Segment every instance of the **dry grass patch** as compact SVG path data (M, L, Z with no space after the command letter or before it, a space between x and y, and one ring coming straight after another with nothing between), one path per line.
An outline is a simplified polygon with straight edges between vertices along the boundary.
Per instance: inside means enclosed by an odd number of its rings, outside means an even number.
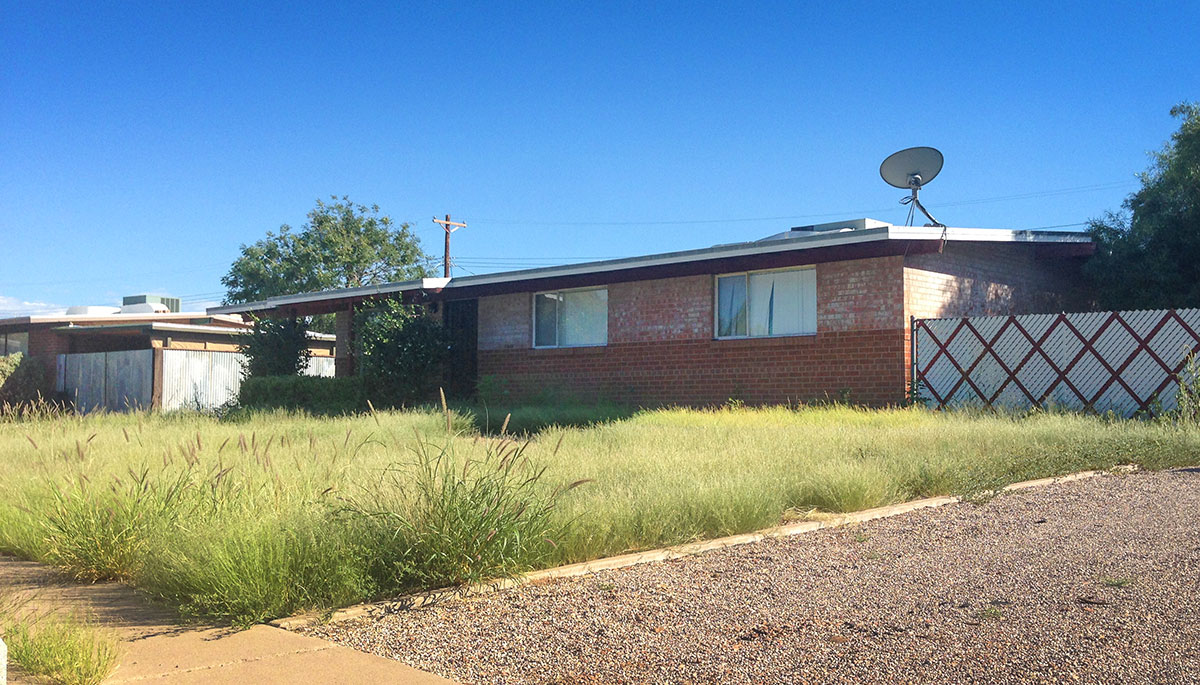
M1012 482L1131 463L1150 469L1200 464L1200 431L1195 426L1042 413L1023 416L831 407L808 408L627 410L541 407L523 409L524 424L543 427L515 442L481 434L476 414L450 412L449 418L438 409L384 412L348 417L315 417L293 413L236 413L222 420L200 415L49 416L0 424L0 551L57 565L82 579L119 578L192 614L247 624L314 608L326 608L528 569L752 531L802 517L854 511L928 496L987 492ZM487 415L493 433L499 411Z

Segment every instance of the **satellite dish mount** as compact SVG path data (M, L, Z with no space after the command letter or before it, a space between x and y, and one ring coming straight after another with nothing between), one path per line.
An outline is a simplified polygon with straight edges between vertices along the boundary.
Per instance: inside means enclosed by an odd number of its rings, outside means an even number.
M890 185L911 190L911 195L900 199L901 204L909 205L908 225L912 224L914 206L922 212L931 222L926 226L945 228L945 225L937 221L921 203L919 199L919 191L926 184L933 180L942 169L944 158L941 152L931 147L913 147L896 152L885 159L880 168L880 176Z

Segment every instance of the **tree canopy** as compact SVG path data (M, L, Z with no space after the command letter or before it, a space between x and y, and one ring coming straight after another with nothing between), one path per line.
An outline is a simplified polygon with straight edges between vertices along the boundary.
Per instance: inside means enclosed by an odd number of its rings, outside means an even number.
M1084 268L1095 287L1101 307L1118 309L1200 307L1200 103L1183 103L1172 108L1171 114L1181 120L1180 126L1163 149L1155 154L1151 168L1139 175L1142 187L1124 201L1123 211L1089 221L1089 232L1097 244L1097 252Z
M243 367L243 377L278 376L293 376L302 374L307 366L311 357L306 323L296 318L286 319L254 319L252 329L240 335L239 349L246 357Z
M381 215L378 205L367 206L351 202L348 197L333 196L329 204L319 200L307 216L308 221L297 232L285 223L277 233L268 232L266 238L241 247L241 254L221 281L227 291L225 303L239 303L259 300L274 296L426 277L429 259L407 223L396 224L389 216Z
M433 317L421 306L407 305L392 298L367 303L358 313L355 324L359 371L366 384L366 391L373 401L383 406L400 406L406 403L431 399L437 387L450 342L441 321Z

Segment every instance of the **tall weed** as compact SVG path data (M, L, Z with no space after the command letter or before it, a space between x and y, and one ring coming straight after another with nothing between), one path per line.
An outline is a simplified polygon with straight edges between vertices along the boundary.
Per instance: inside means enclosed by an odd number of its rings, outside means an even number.
M31 675L65 685L98 685L114 670L118 654L117 641L113 634L78 616L64 614L35 612L22 601L6 595L0 595L0 630L7 647L9 662L18 666Z
M378 594L378 588L367 574L366 565L374 551L352 543L354 538L335 526L321 510L295 512L285 518L270 515L260 519L242 516L221 520L222 530L212 530L207 523L181 529L174 536L157 538L137 582L147 591L179 608L186 615L223 620L242 627L313 608L344 606Z
M138 472L129 470L126 481L115 477L108 488L97 488L84 476L67 486L52 482L48 484L50 495L45 516L45 558L77 579L89 582L130 579L136 574L145 558L151 532L168 526L172 521L187 514L184 498L189 484L184 475L165 483L151 479L148 469Z
M508 576L538 565L552 554L566 522L556 519L553 512L560 495L583 484L581 480L556 488L544 485L545 466L535 466L525 455L526 445L503 439L487 441L482 456L457 457L452 442L443 447L433 447L418 437L411 463L390 466L377 487L348 502L349 519L363 527L377 555L372 568L382 588L432 588L480 582L492 578Z

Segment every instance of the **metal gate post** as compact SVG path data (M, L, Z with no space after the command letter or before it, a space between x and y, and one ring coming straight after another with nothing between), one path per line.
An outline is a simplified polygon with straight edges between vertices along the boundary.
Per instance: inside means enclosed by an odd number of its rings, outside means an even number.
M910 404L917 400L916 394L917 390L917 362L916 353L917 349L915 331L915 316L910 314L910 359L908 397Z

